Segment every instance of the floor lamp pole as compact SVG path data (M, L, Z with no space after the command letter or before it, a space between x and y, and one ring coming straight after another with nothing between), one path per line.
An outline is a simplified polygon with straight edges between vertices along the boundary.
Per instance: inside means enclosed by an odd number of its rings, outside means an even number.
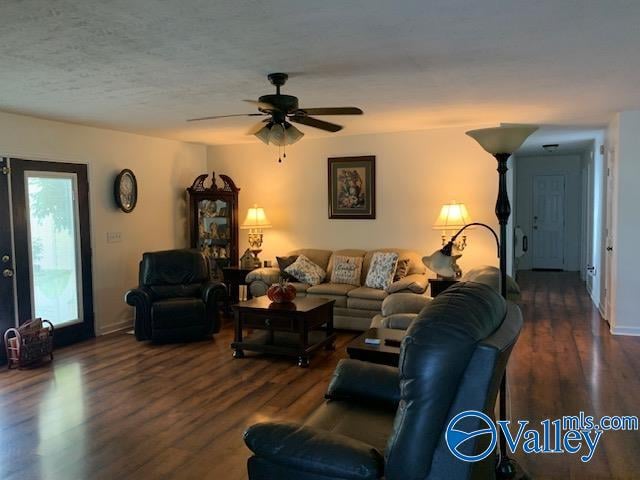
M499 223L500 231L499 253L500 273L500 288L501 294L506 301L507 297L507 225L511 213L511 209L507 190L506 175L508 170L507 161L511 154L509 153L499 153L494 155L498 163L499 182L498 195L495 208L495 212ZM512 478L516 475L515 463L508 457L507 450L506 439L504 433L500 429L500 450L501 456L497 471L499 478ZM507 420L507 371L505 367L505 370L500 387L500 392L499 413L501 420Z

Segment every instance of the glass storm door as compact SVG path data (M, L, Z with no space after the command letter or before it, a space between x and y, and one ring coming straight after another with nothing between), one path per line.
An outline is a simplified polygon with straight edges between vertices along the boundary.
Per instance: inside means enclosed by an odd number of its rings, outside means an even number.
M55 326L55 343L62 346L94 335L92 298L90 233L89 226L87 165L9 159L11 183L17 319L19 324L38 317L48 320Z

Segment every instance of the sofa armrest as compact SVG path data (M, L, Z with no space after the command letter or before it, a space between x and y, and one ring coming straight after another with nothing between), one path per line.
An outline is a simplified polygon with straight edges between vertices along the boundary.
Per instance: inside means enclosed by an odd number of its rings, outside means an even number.
M249 284L255 281L261 281L270 286L275 283L279 281L281 277L280 270L277 268L268 268L260 268L253 270L247 275L245 280L247 284Z
M386 297L383 302L381 308L381 312L383 316L387 316L404 313L409 313L418 314L432 299L428 296L423 294L407 293L395 293Z
M248 428L244 434L244 441L256 456L267 459L280 465L326 477L359 480L369 480L378 479L383 476L384 460L380 452L370 445L343 435L293 423L264 422L256 424Z
M426 274L411 274L393 283L387 287L386 292L391 294L404 290L408 290L414 293L419 294L426 292L428 285L428 278Z
M210 281L202 284L202 299L206 305L207 315L211 320L211 332L218 333L221 325L219 314L219 304L227 300L228 298L228 291L226 286L224 283L217 281Z
M129 305L135 307L134 331L137 340L145 340L151 338L151 317L152 295L150 291L142 286L128 291L125 293L125 302Z
M334 400L347 400L354 399L371 401L388 405L396 409L400 398L400 380L397 368L353 359L341 359L334 372L325 397Z

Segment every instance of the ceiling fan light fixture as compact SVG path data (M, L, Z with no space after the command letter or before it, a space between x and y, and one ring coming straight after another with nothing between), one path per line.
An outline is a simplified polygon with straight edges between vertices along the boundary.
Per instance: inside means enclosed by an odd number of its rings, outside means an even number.
M254 134L254 135L264 143L268 145L269 143L271 132L271 127L273 126L273 122L269 122L263 127Z
M305 134L294 126L287 122L285 122L285 130L286 144L291 145L295 143L301 139Z
M286 145L286 138L285 129L282 124L274 124L270 130L269 139L269 143L277 146L281 146Z

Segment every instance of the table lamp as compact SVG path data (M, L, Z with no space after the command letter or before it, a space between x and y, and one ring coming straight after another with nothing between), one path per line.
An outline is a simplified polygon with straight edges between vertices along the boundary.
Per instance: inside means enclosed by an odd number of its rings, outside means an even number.
M471 223L471 219L466 206L464 203L457 203L454 199L451 203L442 205L439 215L433 225L433 229L442 230L442 246L446 245L448 241L448 236L456 232L463 227ZM466 246L466 235L462 235L462 239L455 242L454 246L458 250L462 251Z
M245 219L240 228L249 230L248 237L248 242L250 246L250 249L254 257L254 265L256 268L260 267L261 262L258 256L262 250L261 248L263 241L263 229L272 227L265 214L264 209L256 204L253 207L249 208Z

